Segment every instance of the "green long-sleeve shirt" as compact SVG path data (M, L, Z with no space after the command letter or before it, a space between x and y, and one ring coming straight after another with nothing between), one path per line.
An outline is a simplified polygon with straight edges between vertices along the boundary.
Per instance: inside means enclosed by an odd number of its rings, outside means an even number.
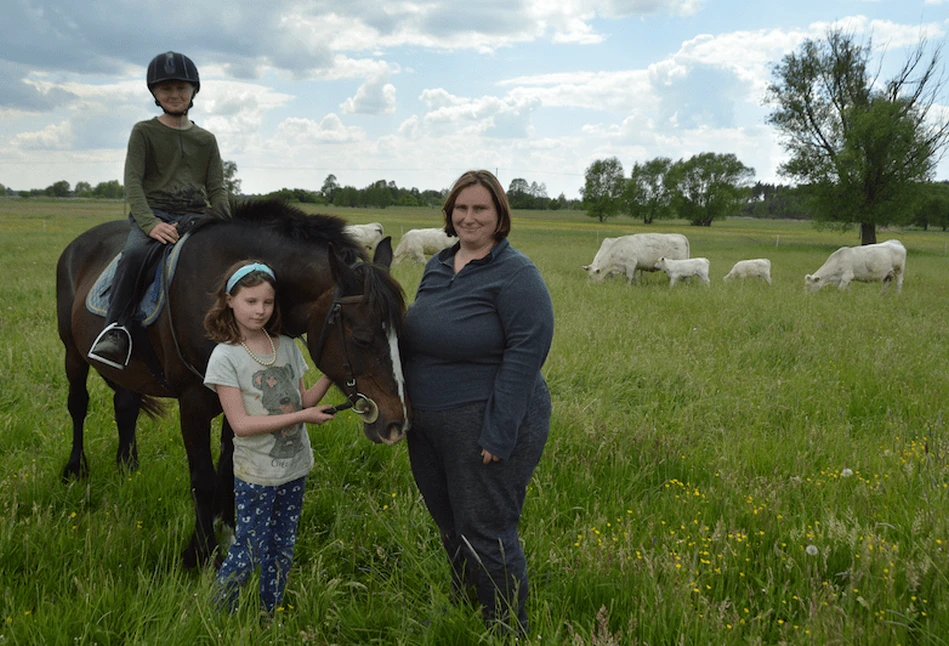
M136 123L130 135L125 166L125 189L132 216L146 234L158 223L152 209L166 211L174 214L203 213L210 207L228 210L228 198L224 183L223 164L214 134L194 124L186 129L180 130L163 125L157 118Z

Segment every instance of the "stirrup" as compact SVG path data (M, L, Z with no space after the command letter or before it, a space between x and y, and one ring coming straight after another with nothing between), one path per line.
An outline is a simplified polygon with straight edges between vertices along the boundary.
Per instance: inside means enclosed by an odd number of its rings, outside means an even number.
M131 356L132 348L132 341L130 333L126 327L114 322L104 328L96 338L87 354L87 357L119 370L124 369L128 364ZM104 340L106 335L111 332L120 332L125 334L126 338L126 352L124 357L117 360L105 356L96 352L96 349L100 342Z

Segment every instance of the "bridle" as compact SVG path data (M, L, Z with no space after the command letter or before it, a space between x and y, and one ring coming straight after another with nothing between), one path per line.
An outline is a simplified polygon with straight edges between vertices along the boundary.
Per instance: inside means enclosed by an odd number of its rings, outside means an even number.
M349 296L342 296L338 287L335 286L332 303L323 323L318 342L312 355L314 362L319 362L328 336L331 328L335 327L338 331L340 351L342 355L347 401L328 410L330 414L350 408L367 424L375 422L378 417L378 407L374 401L358 391L357 382L345 337L342 313L343 305L360 303L363 299L363 295Z

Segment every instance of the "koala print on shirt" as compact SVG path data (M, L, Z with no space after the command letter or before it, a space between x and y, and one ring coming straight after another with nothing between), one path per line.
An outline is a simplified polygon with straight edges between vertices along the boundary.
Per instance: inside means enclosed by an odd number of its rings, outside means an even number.
M270 415L289 413L300 409L300 395L297 381L294 377L292 366L286 365L269 367L254 373L252 379L253 385L262 392L262 404ZM273 433L275 443L269 455L275 459L282 459L291 458L303 449L299 425L288 428L282 429Z

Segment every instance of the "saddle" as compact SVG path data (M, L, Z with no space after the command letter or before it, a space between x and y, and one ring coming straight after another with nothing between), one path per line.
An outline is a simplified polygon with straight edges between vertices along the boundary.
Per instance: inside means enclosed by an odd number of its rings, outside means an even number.
M148 326L158 319L166 299L164 275L169 285L173 277L181 250L190 236L190 232L186 232L174 245L162 245L160 254L149 260L152 267L145 268L145 275L153 276L143 290L142 296L131 318L143 326ZM86 308L92 313L103 317L107 314L111 293L112 283L121 254L120 251L102 272L87 295L85 302Z

